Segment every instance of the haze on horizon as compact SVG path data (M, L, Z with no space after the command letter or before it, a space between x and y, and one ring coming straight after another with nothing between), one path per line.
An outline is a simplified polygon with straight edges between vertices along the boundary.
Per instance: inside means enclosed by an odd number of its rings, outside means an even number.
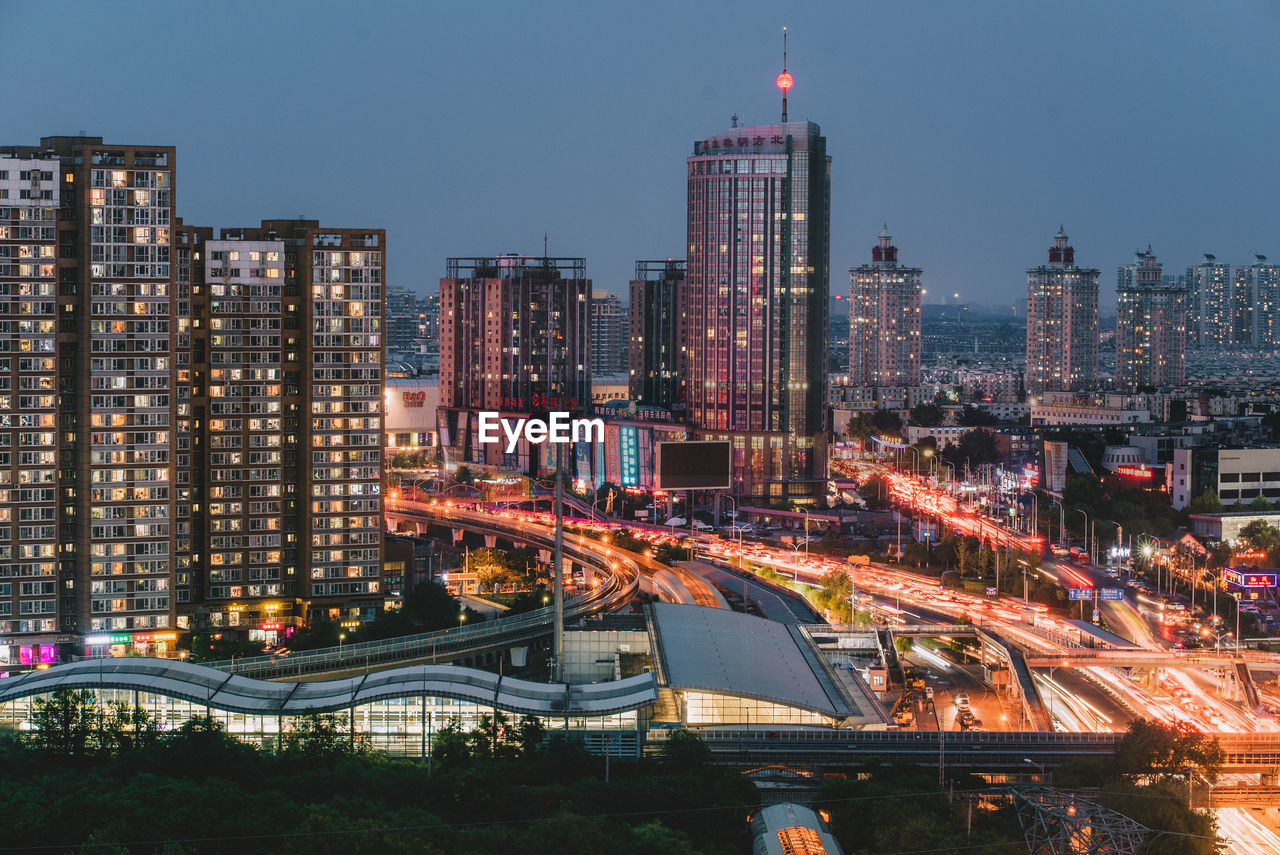
M1025 268L1040 264L1061 221L1083 265L1102 269L1102 304L1114 305L1115 267L1149 244L1170 273L1179 273L1207 251L1230 263L1248 263L1256 252L1280 259L1280 182L1274 152L1280 117L1272 105L1280 80L1273 49L1280 36L1280 5L1261 0L1222 4L1088 0L1063 7L1014 2L853 4L714 3L374 4L360 8L331 0L167 6L137 2L34 4L0 0L11 102L0 144L36 144L40 136L84 132L118 142L178 146L178 211L186 222L224 227L301 214L341 226L386 226L390 284L434 291L448 256L541 251L544 232L552 255L584 255L596 287L622 293L636 260L685 255L685 160L694 142L729 128L731 114L752 125L778 121L782 23L790 31L791 117L820 123L832 154L832 294L847 294L847 268L865 262L885 221L906 264L923 267L930 300L954 292L971 304L1011 303L1025 294Z

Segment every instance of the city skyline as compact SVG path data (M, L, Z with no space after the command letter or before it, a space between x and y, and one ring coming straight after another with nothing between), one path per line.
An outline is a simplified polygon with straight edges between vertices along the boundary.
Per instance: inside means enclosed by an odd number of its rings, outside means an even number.
M449 253L523 250L548 233L551 254L585 256L596 287L622 295L635 257L681 257L681 175L670 166L691 140L727 124L734 111L749 125L777 121L780 106L772 80L781 67L780 27L790 24L791 117L821 121L838 164L832 190L832 265L844 270L861 260L862 237L888 220L917 264L933 272L928 302L958 292L970 304L1007 304L1019 297L1021 273L1038 259L1041 236L1063 221L1082 251L1104 270L1128 260L1135 248L1156 243L1172 271L1194 264L1205 251L1238 265L1261 253L1275 258L1274 226L1248 212L1267 209L1280 183L1264 148L1277 120L1256 110L1257 95L1280 83L1262 48L1280 28L1276 10L1255 3L1229 17L1186 4L1086 5L1069 18L1009 6L982 16L935 6L927 17L907 9L795 10L723 18L711 9L681 12L681 27L667 26L662 15L555 7L534 12L499 4L497 16L460 9L396 9L353 23L340 16L300 16L290 5L186 10L183 24L205 40L172 38L173 22L86 5L79 7L58 67L45 71L31 39L15 46L13 85L45 92L12 124L14 140L81 130L120 141L163 139L186 153L185 197L202 200L186 217L193 222L233 222L248 213L378 222L405 251L389 283L427 294ZM122 37L146 39L153 48L117 59L120 72L167 69L151 78L151 92L173 106L164 111L119 113L114 101L73 82L91 71L95 40ZM414 141L421 155L398 163L394 181L404 192L388 198L367 189L373 138ZM361 109L317 118L273 80L314 80L334 103L357 103ZM228 125L213 106L226 90L258 91L262 112ZM1136 32L1181 62L1155 68L1128 58L1128 34ZM912 34L911 52L889 37L855 52L833 49L849 30ZM1183 131L1155 136L1120 133L1135 107ZM0 10L6 29L37 28L36 11L12 6ZM486 130L494 114L520 117L516 136ZM226 43L246 48L234 68L214 59ZM272 32L293 36L270 51L252 49ZM645 62L657 38L676 62ZM293 128L313 128L313 143L295 146ZM724 42L707 45L700 36L713 21ZM473 61L477 44L499 59L482 66ZM1114 284L1104 277L1101 304L1114 306ZM547 57L534 44L575 46ZM470 203L502 195L505 210ZM347 60L340 75L325 76L336 56ZM1220 129L1239 120L1251 132L1228 134ZM425 95L407 103L402 94L416 87Z

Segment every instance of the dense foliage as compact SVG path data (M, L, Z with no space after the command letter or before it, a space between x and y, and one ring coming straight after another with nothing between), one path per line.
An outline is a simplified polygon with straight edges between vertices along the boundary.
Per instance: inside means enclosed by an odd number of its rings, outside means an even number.
M605 761L560 738L547 738L536 720L509 721L499 713L468 734L454 724L436 733L432 762L393 760L363 750L348 736L343 715L308 718L274 750L261 750L228 737L214 721L194 719L179 732L158 737L127 710L128 719L87 715L88 699L82 693L66 692L53 699L51 716L69 714L74 720L58 751L33 740L0 740L0 808L7 817L5 846L15 849L51 847L51 851L106 855L122 853L468 853L504 855L575 852L697 855L741 852L746 844L745 816L759 801L754 787L743 776L707 765L706 749L695 737L676 738L667 758L611 763L609 784L604 783ZM152 736L133 738L139 724Z

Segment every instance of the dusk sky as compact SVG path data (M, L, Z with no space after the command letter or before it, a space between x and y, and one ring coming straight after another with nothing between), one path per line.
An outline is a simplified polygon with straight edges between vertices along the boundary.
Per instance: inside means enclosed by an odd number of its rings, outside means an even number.
M928 300L957 291L969 303L1008 303L1025 294L1025 268L1041 263L1062 221L1083 265L1102 268L1102 304L1114 305L1115 267L1149 244L1172 273L1213 251L1220 260L1246 264L1258 252L1280 259L1279 160L1280 4L1273 2L997 2L785 3L594 2L352 3L347 2L37 3L0 0L9 103L0 144L35 144L42 135L86 133L122 143L178 146L177 211L187 222L222 227L302 214L332 225L386 227L390 284L435 291L447 256L541 251L544 231L553 255L584 255L596 287L621 293L637 259L685 256L685 166L693 142L727 129L734 111L749 125L778 121L782 24L790 32L791 118L817 121L828 138L832 164L832 294L847 294L849 266L865 262L885 221L906 263L923 267Z

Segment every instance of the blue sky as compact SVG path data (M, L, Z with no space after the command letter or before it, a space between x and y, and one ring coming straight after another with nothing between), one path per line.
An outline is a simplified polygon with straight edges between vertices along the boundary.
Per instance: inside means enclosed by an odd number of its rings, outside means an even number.
M694 142L726 128L734 111L750 124L776 121L781 24L790 32L791 117L816 120L828 136L832 167L832 290L847 291L847 267L866 261L882 222L889 223L904 262L922 266L930 295L955 292L971 303L1010 302L1025 293L1025 267L1040 263L1061 220L1083 263L1103 269L1103 304L1113 303L1115 267L1147 244L1176 272L1210 250L1221 260L1248 262L1256 251L1280 259L1277 168L1280 4L1272 2L936 2L851 3L524 2L418 3L281 2L40 4L0 0L8 101L0 144L35 143L41 135L87 132L119 142L173 144L179 148L178 208L185 221L222 227L302 214L337 225L387 227L391 283L434 289L447 256L539 251L545 231L553 254L585 256L597 287L621 292L637 259L684 255L684 161Z

